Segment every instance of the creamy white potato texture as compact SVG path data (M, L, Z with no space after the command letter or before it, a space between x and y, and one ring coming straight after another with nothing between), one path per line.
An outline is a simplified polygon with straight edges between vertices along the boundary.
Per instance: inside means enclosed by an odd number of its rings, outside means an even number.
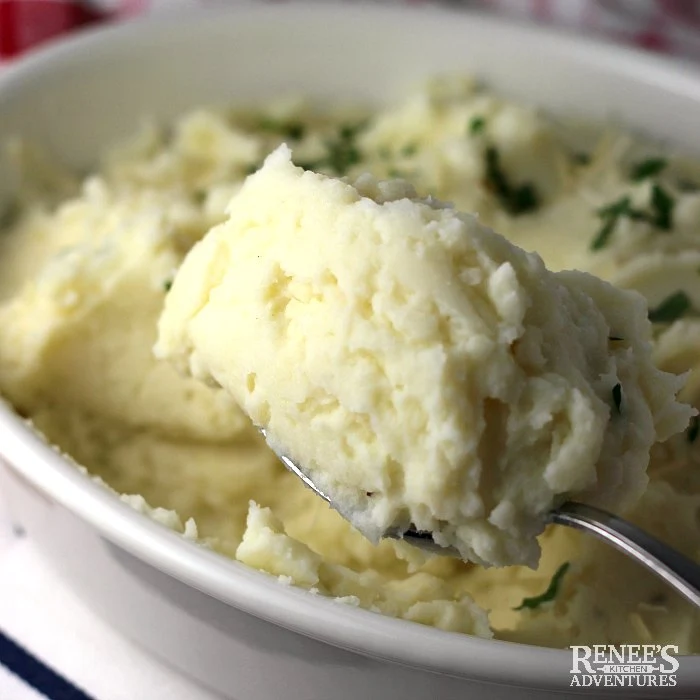
M533 108L504 100L467 79L438 79L382 109L343 107L330 111L292 96L263 106L225 111L196 109L165 129L148 124L130 140L107 153L83 182L45 167L20 150L24 183L15 206L0 202L0 387L5 397L52 442L146 514L217 551L292 583L367 609L450 630L548 646L611 643L674 643L684 652L700 651L700 615L656 578L605 545L564 527L549 528L538 538L543 553L537 570L522 565L488 569L447 557L429 557L407 544L386 539L375 546L283 468L226 392L180 374L170 363L153 357L158 321L175 274L192 247L208 230L227 219L225 208L245 180L281 142L289 143L299 166L334 177L343 176L359 191L366 172L380 180L407 179L422 199L432 195L465 211L527 251L537 250L550 270L574 268L594 273L619 287L641 291L651 307L653 360L664 371L690 374L680 397L697 406L700 402L700 315L700 170L696 163L637 143L616 129L583 126L542 115ZM700 452L696 419L684 433L652 447L648 485L638 504L620 512L700 562ZM612 421L614 376L610 376L601 395ZM570 564L551 595L543 596L555 571ZM622 410L635 400L620 372ZM621 335L612 337L607 351L618 354L628 341ZM605 321L615 332L632 321L610 317ZM630 386L643 386L641 374Z
M651 358L651 329L644 298L582 272L548 272L538 255L528 254L466 214L431 199L421 199L405 180L379 182L368 174L351 183L295 167L288 147L280 146L227 205L228 218L195 245L179 269L159 323L158 357L172 360L199 379L224 388L266 434L272 448L296 462L359 530L376 543L385 533L415 528L432 533L436 543L457 549L463 559L487 565L538 564L537 536L543 531L547 513L563 500L585 500L615 508L635 503L647 485L646 471L651 445L687 428L692 409L674 400L683 379L655 368Z

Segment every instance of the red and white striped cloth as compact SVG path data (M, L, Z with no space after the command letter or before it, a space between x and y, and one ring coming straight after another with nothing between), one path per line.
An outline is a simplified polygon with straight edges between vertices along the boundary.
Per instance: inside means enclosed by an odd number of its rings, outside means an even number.
M585 32L605 36L611 39L679 57L700 60L700 2L696 0L481 0L478 4L498 12L520 16L536 22L559 25Z
M562 26L680 57L700 60L700 2L696 0L443 0L442 4L476 8L541 23ZM0 60L6 60L46 40L96 22L117 20L137 15L171 11L199 6L235 4L241 0L0 0ZM376 0L386 2L414 4L431 0Z

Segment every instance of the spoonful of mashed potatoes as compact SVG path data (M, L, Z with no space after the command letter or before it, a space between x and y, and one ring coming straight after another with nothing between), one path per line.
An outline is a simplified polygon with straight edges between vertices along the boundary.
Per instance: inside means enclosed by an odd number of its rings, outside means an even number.
M694 410L675 400L684 378L658 370L652 362L647 302L635 292L624 291L584 272L549 272L538 255L521 250L468 214L430 198L423 199L403 180L380 182L366 174L352 183L295 167L288 147L280 146L230 201L227 221L213 228L189 253L175 278L160 319L156 355L174 362L181 370L229 392L264 434L275 453L287 456L357 529L372 541L411 529L430 533L437 546L453 548L462 559L488 566L537 565L540 553L537 539L553 510L569 500L622 511L645 491L650 447L685 429Z

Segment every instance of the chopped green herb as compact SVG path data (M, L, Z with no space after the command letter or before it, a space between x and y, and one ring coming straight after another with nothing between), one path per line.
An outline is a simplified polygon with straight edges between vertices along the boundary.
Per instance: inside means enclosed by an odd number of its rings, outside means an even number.
M192 194L192 198L195 204L201 205L205 202L207 195L206 189L196 189Z
M258 124L258 128L264 131L275 132L280 134L293 140L300 140L304 137L306 129L305 125L299 122L294 121L286 122L277 120L267 117L262 117Z
M654 184L651 197L651 206L653 213L653 219L651 223L657 227L664 230L670 230L673 225L673 213L675 201L660 185Z
M169 292L172 287L173 283L173 280L165 280L163 284L163 288L166 293Z
M516 214L528 212L537 208L539 201L535 188L532 184L527 183L520 186L514 191L511 207L511 213Z
M298 162L297 165L305 170L321 171L329 170L338 175L345 175L349 168L362 160L362 154L356 144L356 136L366 127L366 121L358 124L341 126L334 137L326 141L327 153L315 161Z
M618 383L613 386L612 391L612 396L614 404L618 414L621 414L622 398L622 388L620 383Z
M631 170L630 177L632 181L638 182L657 175L665 169L667 165L667 160L662 158L649 158L634 165Z
M617 217L629 213L631 201L627 195L605 206L598 209L596 213L602 218Z
M299 140L303 139L306 132L306 128L303 124L299 123L293 123L287 125L286 129L286 133L291 139L295 140Z
M689 426L686 431L686 438L689 443L694 443L700 433L700 421L698 415L691 417Z
M482 133L484 129L486 124L486 120L480 116L476 116L470 120L468 129L470 135L476 135Z
M346 124L341 126L339 130L339 134L342 139L347 140L351 140L356 138L358 134L366 128L367 124L365 121L354 124Z
M623 341L624 339L624 338L617 336L609 336L608 339L610 341Z
M700 188L700 184L694 181L685 178L677 181L676 186L680 191L685 192L697 192Z
M590 244L590 249L594 251L600 250L607 244L608 240L614 231L615 225L616 227L618 217L611 217L604 220L604 223L596 236Z
M356 138L358 134L364 127L364 123L356 125L345 125L340 128L337 136L326 143L328 150L326 156L317 164L321 167L327 167L333 171L338 175L344 175L350 167L360 162L362 155L356 144Z
M691 301L687 294L681 290L670 295L654 308L649 310L648 315L649 320L653 323L671 323L679 319L691 309L692 305Z
M401 149L401 155L405 157L409 157L415 155L417 152L418 148L417 144L413 143L412 144L408 144Z
M524 598L522 602L518 607L514 608L516 611L524 609L536 609L545 603L553 601L558 593L561 580L571 565L569 562L564 562L555 572L546 590L540 595L532 597Z
M539 204L539 198L533 185L528 183L512 186L501 166L499 152L495 147L491 146L486 149L485 156L486 171L485 180L485 185L500 201L502 205L510 214L515 215L526 213L536 209Z
M21 207L17 198L12 198L6 202L6 203L0 210L0 231L10 227L16 223L20 216L21 212Z
M632 207L630 196L624 196L597 210L597 214L602 220L602 227L591 243L591 250L599 250L606 245L618 222L624 216L636 221L644 221L662 230L670 230L673 225L673 212L675 201L660 185L654 184L652 188L650 205L651 211L645 211Z
M361 158L361 154L355 143L355 132L349 130L349 127L343 127L340 132L338 139L327 144L329 149L327 160L330 167L337 173L343 175L349 167L359 162Z
M572 157L574 162L579 165L587 165L591 162L591 158L590 154L583 152L577 152L579 153L574 153Z
M606 245L615 228L620 217L630 212L630 198L625 196L597 210L597 214L602 220L602 227L590 245L591 250L600 250Z
M404 176L402 172L396 168L389 168L387 172L388 177L396 179L400 179L404 178Z
M259 168L259 164L255 163L248 165L245 169L245 173L246 175L250 175L256 172Z

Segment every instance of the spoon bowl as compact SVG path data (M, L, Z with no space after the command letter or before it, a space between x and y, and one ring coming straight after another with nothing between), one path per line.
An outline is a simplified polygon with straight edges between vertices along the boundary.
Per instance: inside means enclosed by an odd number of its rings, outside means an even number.
M563 525L588 532L611 545L642 564L696 606L700 608L700 565L696 563L678 551L628 521L601 509L582 503L566 502L547 514L546 523ZM459 557L458 551L451 547L443 547L435 542L430 532L409 529L404 531L390 530L384 533L385 537L404 540L410 544L430 553L446 556ZM337 510L331 497L316 486L311 478L291 459L270 446L287 469L301 479L303 483L332 507ZM257 427L269 445L265 428Z

